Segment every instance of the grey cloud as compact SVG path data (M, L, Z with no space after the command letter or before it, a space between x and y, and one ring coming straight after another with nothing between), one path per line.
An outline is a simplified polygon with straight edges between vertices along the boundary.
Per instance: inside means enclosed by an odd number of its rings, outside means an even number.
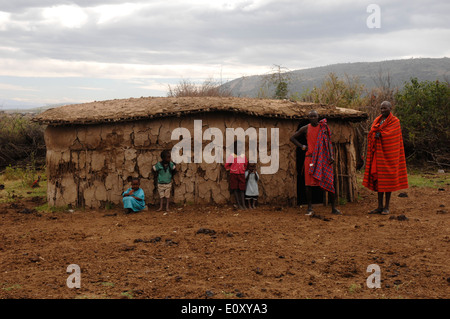
M248 2L230 10L213 9L206 6L193 6L186 2L158 2L152 6L134 13L132 17L101 25L97 25L93 15L80 29L68 29L40 25L36 8L60 4L74 4L91 7L102 4L117 4L123 1L81 1L31 1L33 5L27 10L26 6L30 1L11 1L1 10L16 12L20 9L21 13L13 16L22 21L35 21L36 31L12 30L8 33L0 32L0 41L5 45L20 46L28 56L49 57L56 59L82 60L123 63L159 64L219 63L227 59L252 64L271 64L275 60L300 60L318 48L345 52L346 48L340 47L327 47L327 43L339 44L339 39L346 40L364 34L370 37L374 32L366 27L366 6L372 2L357 1L353 4L344 1L342 5L320 6L314 2L300 1L274 1L248 11ZM448 10L449 4L441 1L430 1L425 4L418 0L401 3L386 1L378 1L382 11L382 29L375 31L382 35L412 27L420 29L420 20L412 17L434 17L426 20L426 27L443 26Z
M73 1L67 0L2 0L0 3L0 11L16 13L35 8L43 8L62 5L77 5L81 7L90 7L99 5L110 4L118 4L126 2L122 0L77 0ZM125 1L130 3L137 2L142 2L140 1Z

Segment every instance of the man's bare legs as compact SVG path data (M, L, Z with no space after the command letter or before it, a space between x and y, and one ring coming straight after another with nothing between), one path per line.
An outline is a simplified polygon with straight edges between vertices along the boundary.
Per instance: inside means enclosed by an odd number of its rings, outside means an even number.
M385 215L389 214L389 203L390 205L391 192L379 192L378 195L378 208L381 208L381 214ZM385 195L385 204L383 208L383 205L383 195Z
M310 216L314 215L314 212L312 208L312 190L310 186L306 186L306 194L308 206L307 213L306 215ZM328 192L330 200L332 207L332 214L340 215L342 214L336 207L335 194L331 192Z
M328 192L328 193L332 207L332 214L341 215L343 214L336 208L336 205L335 194L331 192Z
M371 214L381 214L385 215L389 214L389 209L391 194L391 192L378 192L378 207L370 212L368 213ZM385 202L383 205L383 200L385 200Z
M310 186L306 186L306 195L308 206L307 213L306 215L310 216L314 215L314 212L312 208L312 191Z

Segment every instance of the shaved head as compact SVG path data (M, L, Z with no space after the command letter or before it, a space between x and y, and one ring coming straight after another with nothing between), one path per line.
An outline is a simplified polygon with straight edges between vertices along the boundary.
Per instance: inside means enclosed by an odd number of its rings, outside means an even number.
M392 107L391 103L388 101L383 101L380 106L380 111L384 118L387 118L387 115L388 117L391 111Z
M308 115L308 118L310 122L313 126L316 126L318 123L319 115L318 117L318 112L315 110L311 110Z
M392 106L390 102L388 101L383 101L381 104L381 106L383 106L387 107L392 108Z

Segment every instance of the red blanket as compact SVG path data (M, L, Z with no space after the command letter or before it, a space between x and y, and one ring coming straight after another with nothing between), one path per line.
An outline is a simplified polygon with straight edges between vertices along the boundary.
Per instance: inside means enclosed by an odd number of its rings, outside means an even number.
M378 192L390 192L402 189L408 188L407 172L400 121L391 113L381 125L382 114L376 118L368 135L368 146L365 172L363 182L363 186ZM378 131L382 135L378 138L375 137Z
M311 161L313 165L309 167L309 172L315 179L319 181L319 186L327 191L334 193L335 192L334 183L334 176L333 167L330 161L332 156L331 141L330 130L327 124L327 120L323 118L319 123L320 130L318 136L316 144L312 156L312 161Z

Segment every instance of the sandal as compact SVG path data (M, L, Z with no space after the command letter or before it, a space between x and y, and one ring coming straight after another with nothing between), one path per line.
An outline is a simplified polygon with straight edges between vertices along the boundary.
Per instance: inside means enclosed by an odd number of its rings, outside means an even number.
M379 208L378 208L376 209L375 209L369 212L368 214L381 214L383 210Z
M389 210L385 208L386 209L382 209L384 210L380 213L383 215L389 215L390 214Z
M309 216L314 216L315 214L313 210L308 210L308 212L304 215Z

